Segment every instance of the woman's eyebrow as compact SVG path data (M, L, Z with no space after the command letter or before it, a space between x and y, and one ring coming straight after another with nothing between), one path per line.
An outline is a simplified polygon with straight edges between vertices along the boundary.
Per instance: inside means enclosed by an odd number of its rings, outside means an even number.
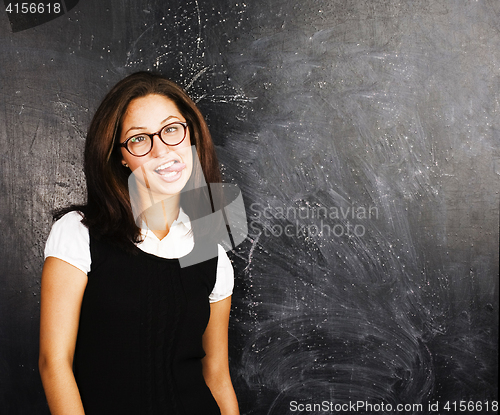
M134 126L130 128L124 133L127 134L133 130L144 130L148 128L146 127L138 127ZM174 115L170 115L159 124L163 124L165 123L172 118L180 119L180 118Z

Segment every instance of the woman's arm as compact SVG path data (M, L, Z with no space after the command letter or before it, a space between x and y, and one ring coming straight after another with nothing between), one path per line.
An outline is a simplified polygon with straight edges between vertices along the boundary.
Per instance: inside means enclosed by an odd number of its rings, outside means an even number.
M239 411L236 396L232 384L229 371L228 354L228 329L231 300L231 296L218 302L211 303L211 313L209 322L203 337L203 345L206 355L202 362L203 364L203 374L206 382L219 406L222 415L238 415Z
M42 274L41 293L41 305L39 369L50 410L52 415L83 415L84 411L79 392L72 369L73 360L79 321L80 311L83 295L87 282L87 276L84 272L64 261L54 257L48 257L45 261Z

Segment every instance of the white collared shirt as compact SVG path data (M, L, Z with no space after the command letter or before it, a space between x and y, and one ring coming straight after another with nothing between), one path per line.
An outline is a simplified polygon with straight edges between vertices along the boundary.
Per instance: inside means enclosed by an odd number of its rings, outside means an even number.
M45 246L45 258L50 256L58 258L74 266L87 274L91 268L90 239L88 229L81 222L82 217L77 211L66 214L54 223ZM193 249L194 240L191 230L191 222L186 213L181 208L178 217L172 224L168 234L161 240L144 224L141 230L143 241L137 245L142 251L162 258L173 259L187 255ZM234 283L234 273L232 265L224 249L219 244L218 261L215 286L209 297L210 302L217 302L232 295Z

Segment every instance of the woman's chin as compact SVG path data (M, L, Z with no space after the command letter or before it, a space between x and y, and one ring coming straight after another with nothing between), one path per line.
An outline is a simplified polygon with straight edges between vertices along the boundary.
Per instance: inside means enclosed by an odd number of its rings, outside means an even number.
M181 171L174 174L162 174L154 173L154 176L150 183L152 191L160 196L171 196L179 194L184 188L187 183L189 177L186 173L186 169Z

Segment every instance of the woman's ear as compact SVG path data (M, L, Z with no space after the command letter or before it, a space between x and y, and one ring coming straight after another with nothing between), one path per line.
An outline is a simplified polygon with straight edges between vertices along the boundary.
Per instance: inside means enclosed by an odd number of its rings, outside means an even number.
M126 160L122 160L122 165L127 168L128 168L128 164L124 161Z

